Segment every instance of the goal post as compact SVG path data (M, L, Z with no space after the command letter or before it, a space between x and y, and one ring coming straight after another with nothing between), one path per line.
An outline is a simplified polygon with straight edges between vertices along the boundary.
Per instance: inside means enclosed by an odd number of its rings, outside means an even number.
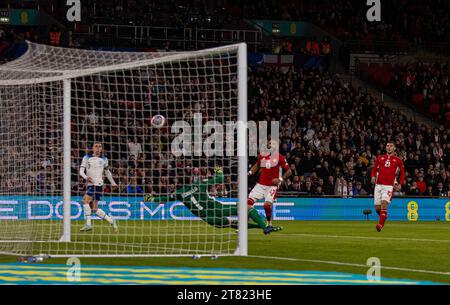
M60 48L27 42L28 50L20 58L0 66L0 151L3 157L0 164L0 254L95 257L225 255L247 255L247 121L247 51L245 43L189 52L115 52ZM79 173L82 161L86 156L88 167L106 163L117 188L105 175L102 186L94 192ZM206 190L199 207L195 205L198 194L191 196L192 203L183 200L188 188ZM176 138L187 139L191 136L181 155L174 152ZM151 125L151 118L158 114L166 118L166 125L159 129ZM88 214L92 220L92 231L79 231L87 222ZM225 141L231 141L232 154L220 150ZM82 199L86 193L92 201L87 211ZM101 154L93 154L94 143L101 143ZM234 124L231 134L225 133L228 122Z
M248 219L247 204L248 179L247 178L248 165L247 128L246 124L248 116L247 113L247 48L246 44L240 44L238 51L238 121L242 124L238 124L237 139L239 162L238 173L239 195L238 193L239 203L239 233L238 248L236 252L237 255L245 256L248 255L248 232L247 223Z
M71 123L71 79L64 79L63 82L63 165L63 234L60 241L63 242L70 242L71 238L71 129L70 131Z

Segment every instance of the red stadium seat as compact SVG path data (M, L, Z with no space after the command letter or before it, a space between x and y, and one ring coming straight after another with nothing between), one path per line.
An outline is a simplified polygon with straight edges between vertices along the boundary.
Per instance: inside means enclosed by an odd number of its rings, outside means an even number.
M389 85L393 77L393 73L391 72L387 72L383 74L381 82L384 87L390 86Z
M424 99L422 94L416 94L412 96L412 101L415 106L421 106L423 105L423 101Z
M433 103L435 104L430 104L429 109L429 113L433 116L438 114L440 109L440 106L441 105Z
M382 66L383 71L388 72L392 71L393 67L392 69L392 64L390 63L383 63Z
M371 80L375 82L377 82L377 80L379 77L379 72L381 68L379 63L370 63L369 66L369 70L368 72L369 76L369 80Z
M367 75L368 71L369 71L369 67L368 63L363 62L358 64L358 68L359 72L363 75Z

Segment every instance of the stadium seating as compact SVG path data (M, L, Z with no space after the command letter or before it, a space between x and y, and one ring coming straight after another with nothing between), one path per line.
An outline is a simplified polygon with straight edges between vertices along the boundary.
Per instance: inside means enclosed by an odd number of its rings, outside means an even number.
M364 94L360 89L352 88L347 89L345 84L325 72L307 71L302 74L283 74L273 68L261 68L250 71L249 92L257 92L256 96L250 96L249 108L253 110L250 119L273 115L272 119L281 118L282 129L288 132L284 137L282 147L295 174L288 181L286 190L306 195L314 195L319 185L326 195L336 195L338 178L343 175L347 184L362 181L363 189L369 193L373 192L368 175L375 155L382 153L387 138L394 139L397 145L399 155L406 156L405 164L413 163L416 167L408 167L408 181L403 190L407 194L412 184L421 174L413 169L433 170L433 174L425 177L426 184L430 186L430 181L439 181L435 176L442 172L446 173L445 178L450 172L448 154L450 150L446 143L450 131L446 129L434 129L440 136L438 144L431 134L433 130L410 121L400 113L381 104L377 97L369 96L361 101L357 97ZM304 83L303 89L292 89L287 92L288 99L278 95L270 79L281 78L281 83ZM391 65L382 65L361 63L357 65L361 71L377 71L376 78L386 82L383 72L392 70ZM430 151L431 144L444 146L444 159L438 155L433 155L430 160L425 160L426 151ZM350 112L355 113L356 119L347 125L335 125L338 120L345 120ZM413 95L416 105L423 105L424 100L421 94ZM270 96L269 108L263 107L264 95ZM439 105L435 103L429 107L433 113L439 113ZM313 190L305 190L306 180L312 180ZM414 144L417 137L423 140L418 150ZM450 189L449 178L442 179L446 189ZM450 123L450 111L445 117ZM256 88L264 88L260 94ZM419 161L413 161L416 154ZM313 156L307 159L308 152ZM374 123L378 129L372 129ZM371 136L365 132L371 130ZM259 80L253 84L252 80ZM328 185L329 178L332 184ZM356 189L350 191L357 193ZM321 92L327 92L324 96Z

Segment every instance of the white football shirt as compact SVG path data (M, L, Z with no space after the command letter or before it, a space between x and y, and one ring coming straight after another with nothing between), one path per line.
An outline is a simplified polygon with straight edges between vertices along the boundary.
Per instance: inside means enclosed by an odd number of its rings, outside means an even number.
M104 171L109 169L109 164L108 159L104 156L96 157L91 154L87 154L83 159L81 164L81 168L85 167L87 176L92 178L94 182L88 182L86 185L103 186L104 182Z

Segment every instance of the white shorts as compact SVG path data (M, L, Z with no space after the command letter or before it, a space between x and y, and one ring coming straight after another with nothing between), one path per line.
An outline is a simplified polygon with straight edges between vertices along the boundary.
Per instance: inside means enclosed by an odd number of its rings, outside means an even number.
M268 202L273 203L275 200L277 195L277 191L278 187L276 186L268 186L257 183L250 193L249 198L256 202L256 201L264 198L265 202Z
M393 186L376 184L375 186L374 193L374 203L377 207L377 205L381 205L381 201L386 201L390 203L392 198L393 192Z

